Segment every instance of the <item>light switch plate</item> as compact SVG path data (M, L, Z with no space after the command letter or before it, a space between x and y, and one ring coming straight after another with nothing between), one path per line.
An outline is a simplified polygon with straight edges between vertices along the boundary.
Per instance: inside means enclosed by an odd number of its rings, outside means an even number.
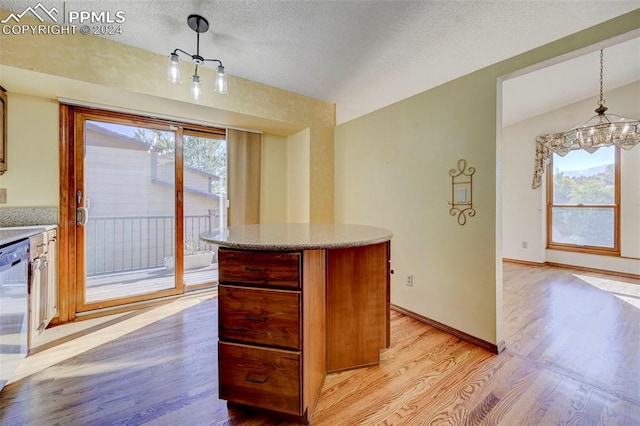
M6 188L0 188L0 204L6 204L7 202L7 192Z

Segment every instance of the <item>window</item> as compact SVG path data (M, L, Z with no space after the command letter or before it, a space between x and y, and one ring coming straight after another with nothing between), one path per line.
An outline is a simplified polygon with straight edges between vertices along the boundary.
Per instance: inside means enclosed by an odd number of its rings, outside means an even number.
M553 249L612 255L619 255L619 184L620 180L619 159L619 149L613 146L600 149L592 154L582 150L571 151L563 157L554 154L549 166L547 194L548 203L547 216L547 247Z

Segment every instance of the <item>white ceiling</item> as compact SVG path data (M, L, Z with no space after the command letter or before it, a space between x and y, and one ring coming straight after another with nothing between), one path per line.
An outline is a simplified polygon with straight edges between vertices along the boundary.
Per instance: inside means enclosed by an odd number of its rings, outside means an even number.
M226 0L142 1L106 0L40 0L43 6L69 10L125 12L126 20L122 25L123 34L112 36L113 40L165 55L177 47L195 54L195 34L186 24L187 15L197 13L208 19L211 29L201 37L201 55L221 59L230 74L337 104L337 123L347 121L474 71L638 8L638 0L561 0L424 0L420 1L390 0ZM505 117L505 123L518 121L550 101L542 97L523 106L521 100L539 94L539 88L548 87L550 93L562 92L565 99L569 97L568 82L576 87L570 95L585 98L594 91L593 78L595 73L596 91L598 64L594 70L590 60L579 67L590 70L580 79L573 78L569 69L569 81L562 80L556 71L546 71L542 86L527 80L519 86L511 82L515 95L513 100L504 99L514 115ZM631 50L634 59L626 61L630 68L616 81L638 80L640 64L637 43ZM0 6L19 13L29 6L34 6L37 0L1 0ZM618 68L612 57L606 64L607 78ZM525 76L530 80L535 73Z
M604 98L607 99L607 91L640 80L640 34L634 34L635 38L610 45L601 45L590 48L588 52L571 59L504 81L503 86L503 125L507 126L536 115L586 99L593 99L593 109L585 112L585 119L594 113L599 96L600 60L599 48L603 48L604 52L603 80ZM615 105L608 105L610 113L616 113Z

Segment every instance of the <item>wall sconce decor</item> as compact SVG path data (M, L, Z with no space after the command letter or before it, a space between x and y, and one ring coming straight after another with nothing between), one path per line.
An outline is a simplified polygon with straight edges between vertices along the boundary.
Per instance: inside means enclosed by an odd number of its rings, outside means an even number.
M466 160L460 159L457 163L457 169L450 169L449 174L451 177L451 197L449 214L452 216L457 216L458 225L466 225L467 217L474 217L476 213L473 207L473 200L472 196L474 167L467 167Z
M191 54L181 49L177 48L168 56L169 62L167 70L167 77L170 82L174 84L181 84L181 78L179 65L180 61L179 53L189 56L195 65L194 75L192 77L192 86L191 90L194 101L202 101L202 82L198 73L198 66L207 61L216 62L219 64L216 70L215 92L219 94L227 94L227 75L224 67L222 63L219 59L208 59L201 56L199 46L200 34L208 31L209 27L208 21L203 16L193 14L188 16L187 22L189 27L196 33L197 37L196 54Z

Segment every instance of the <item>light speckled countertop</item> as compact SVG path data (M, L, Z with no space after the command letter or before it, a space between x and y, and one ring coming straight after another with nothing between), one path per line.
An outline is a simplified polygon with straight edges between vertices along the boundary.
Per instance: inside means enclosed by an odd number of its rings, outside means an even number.
M24 239L48 230L54 229L58 225L37 225L33 226L7 227L0 228L0 246Z
M234 226L218 231L208 231L200 234L200 238L207 242L230 248L257 250L292 250L344 248L364 246L389 241L393 236L392 232L385 229L370 226L343 224L270 224Z

